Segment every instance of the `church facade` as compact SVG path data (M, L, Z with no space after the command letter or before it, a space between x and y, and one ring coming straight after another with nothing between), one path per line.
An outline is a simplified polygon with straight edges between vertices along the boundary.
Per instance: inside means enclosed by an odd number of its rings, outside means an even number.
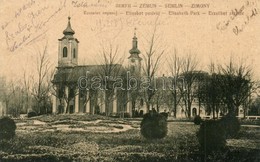
M79 52L78 47L79 41L74 36L75 32L71 26L70 18L69 16L67 27L63 32L64 36L60 39L58 39L59 43L58 52L58 64L56 72L52 81L55 90L52 101L52 110L53 114L70 113L102 114L111 115L121 113L127 113L132 115L132 106L128 99L129 96L127 91L118 90L114 88L107 87L103 87L103 85L97 89L88 87L92 82L87 79L99 76L104 78L108 75L114 79L106 81L102 81L102 83L107 82L111 84L115 82L114 77L125 75L128 68L133 74L140 73L141 69L141 57L139 56L140 52L137 47L137 38L135 34L132 43L133 48L129 51L131 55L128 57L129 63L129 67L123 67L122 65L118 64L90 65L78 65L78 58Z

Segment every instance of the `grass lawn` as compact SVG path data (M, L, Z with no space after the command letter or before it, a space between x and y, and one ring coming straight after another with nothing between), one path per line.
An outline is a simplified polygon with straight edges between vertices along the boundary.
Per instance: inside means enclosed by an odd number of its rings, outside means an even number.
M10 141L4 141L0 142L0 161L61 161L134 161L159 161L214 161L260 161L260 127L242 127L238 137L227 141L227 149L207 155L199 150L199 144L196 137L196 132L200 127L188 122L168 122L168 135L164 139L158 140L146 140L140 134L139 126L140 122L117 119L106 118L97 116L91 116L86 119L85 115L72 117L61 115L63 116L51 116L39 117L28 120L23 120L17 121L17 129L16 136ZM53 126L64 124L71 128L82 128L80 129L75 129L63 130ZM100 131L89 131L89 127L95 128L99 130L105 129L104 132ZM33 123L33 120L42 121L38 123ZM108 128L113 131L107 131Z

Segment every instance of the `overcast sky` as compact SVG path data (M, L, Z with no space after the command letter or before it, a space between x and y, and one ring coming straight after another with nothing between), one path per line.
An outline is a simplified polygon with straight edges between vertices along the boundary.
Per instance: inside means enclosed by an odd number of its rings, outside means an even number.
M46 0L39 2L32 0L1 0L0 5L0 31L1 35L0 40L0 69L1 74L10 78L17 77L21 77L24 70L33 74L35 70L35 60L38 50L42 50L47 41L48 45L48 54L53 65L57 67L58 47L58 39L63 37L62 31L66 28L69 14L71 17L71 24L73 29L76 33L74 36L80 41L79 46L79 64L93 64L100 63L100 47L111 43L115 46L119 45L119 55L126 58L124 64L126 65L128 57L135 26L139 44L139 49L144 53L156 22L157 24L158 47L165 50L166 52L162 61L160 74L167 74L167 58L171 56L175 48L180 56L189 53L195 55L199 60L201 69L206 71L206 66L212 61L219 63L227 62L231 56L249 64L253 66L255 78L260 79L260 32L259 28L260 24L260 14L252 15L252 11L256 10L259 14L259 0L250 1L250 5L245 1L229 0L224 3L209 0L199 1L210 6L205 5L206 8L191 8L194 1L190 0L180 1L175 1L185 6L182 8L175 8L171 9L165 8L165 4L173 1L164 0L160 3L155 0L149 3L156 4L156 8L139 8L141 3L146 1L130 1L132 7L127 9L123 8L115 8L116 4L120 4L126 1L94 0L90 0L86 1L82 0L77 1L63 0L54 1ZM227 15L209 15L208 11L217 12L229 12L236 9L240 10L243 6L243 15L234 17ZM131 14L136 11L143 12L143 15L126 15L126 11ZM170 15L169 11L177 12L184 15ZM111 12L118 15L108 15L102 12ZM99 15L91 15L93 12L100 12ZM196 10L200 12L200 15L195 15ZM240 29L237 34L236 26ZM191 15L191 11L194 11L194 15ZM227 22L229 22L227 26L223 25ZM144 14L155 14L149 16ZM185 15L186 11L190 15Z

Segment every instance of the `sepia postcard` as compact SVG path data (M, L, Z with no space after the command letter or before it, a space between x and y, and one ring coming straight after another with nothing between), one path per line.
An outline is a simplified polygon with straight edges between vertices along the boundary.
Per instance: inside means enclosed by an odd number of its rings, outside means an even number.
M0 161L104 161L159 161L260 161L260 17L260 0L228 0L224 1L200 0L79 0L0 0L0 157Z

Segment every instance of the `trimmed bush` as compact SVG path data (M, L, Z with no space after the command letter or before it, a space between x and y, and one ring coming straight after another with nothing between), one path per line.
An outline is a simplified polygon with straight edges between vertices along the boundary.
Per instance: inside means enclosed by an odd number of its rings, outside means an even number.
M120 117L129 118L130 118L130 113L126 112L121 112L120 115Z
M14 137L15 135L16 125L13 119L12 119L8 117L2 117L4 118L0 119L0 140L5 139L9 140L10 139Z
M168 119L168 113L167 112L161 112L163 113L159 113L167 118L165 119Z
M99 112L99 115L106 116L106 113L105 112L101 112L100 114Z
M201 117L198 115L196 115L193 122L194 122L195 125L200 125L202 121Z
M109 117L118 118L120 118L120 113L110 113Z
M164 138L167 134L167 119L162 115L158 113L152 112L145 114L141 123L141 133L145 138L150 139L159 139Z
M139 117L143 117L144 113L144 111L142 110L140 110L139 115Z
M139 114L137 110L133 110L132 113L133 111L133 117L139 117Z
M221 118L220 121L224 128L225 128L226 132L226 138L233 138L237 136L240 129L240 123L238 119L235 115L229 114L227 114L227 115Z
M33 111L29 112L28 113L28 118L37 116L37 113Z
M225 147L226 143L225 129L220 122L221 121L209 120L205 120L200 126L200 128L197 134L198 140L200 144L201 150L208 152L217 151L222 149Z

